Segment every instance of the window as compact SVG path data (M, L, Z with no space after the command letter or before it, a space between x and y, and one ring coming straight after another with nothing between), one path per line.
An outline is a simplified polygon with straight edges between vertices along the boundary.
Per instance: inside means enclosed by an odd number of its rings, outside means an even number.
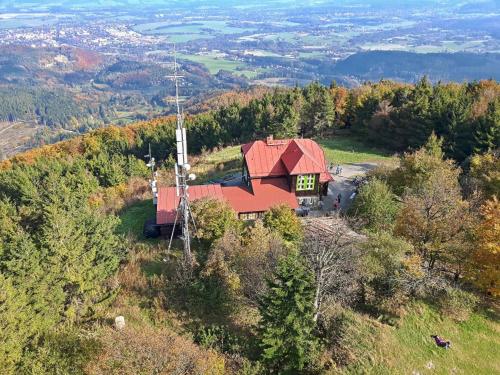
M249 177L247 168L246 163L244 163L243 168L243 173L242 171L243 179L248 182L249 181Z
M308 174L306 175L301 175L297 176L296 189L298 191L313 190L315 186L315 175L313 174Z
M262 212L251 212L247 213L241 213L239 214L239 218L242 220L255 220L259 218L262 218L264 213Z

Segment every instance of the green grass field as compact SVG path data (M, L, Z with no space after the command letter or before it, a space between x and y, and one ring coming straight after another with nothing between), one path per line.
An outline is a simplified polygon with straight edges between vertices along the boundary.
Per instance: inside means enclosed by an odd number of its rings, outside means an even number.
M155 217L155 208L151 199L146 199L148 200L139 201L125 208L119 215L121 222L117 229L117 233L127 236L131 236L140 240L145 240L142 233L144 223L149 219Z
M215 74L219 72L219 70L226 70L238 74L237 68L243 68L246 66L243 62L223 59L210 54L208 55L182 54L178 54L178 57L205 65L211 74Z
M392 327L385 325L380 325L373 330L373 326L368 323L362 326L361 339L359 344L364 350L361 359L342 371L336 373L353 374L443 374L486 375L500 373L500 327L497 317L485 315L495 315L490 310L472 314L466 322L457 322L440 314L435 308L421 302L410 305L407 313L399 322L398 327ZM452 345L449 350L437 347L430 336L436 334L451 341ZM366 335L369 330L373 331L371 335Z
M337 164L357 163L368 162L387 161L392 157L389 153L383 150L368 146L359 141L358 141L351 137L341 136L335 136L330 139L319 139L315 140L323 147L327 161Z
M193 166L193 171L197 176L197 182L200 183L220 178L230 173L241 171L241 164L240 157L241 159L240 146L231 146L201 157L199 161Z
M341 164L366 162L387 161L393 158L389 152L373 147L367 146L351 137L345 136L335 136L334 138L328 139L316 140L324 150L327 161ZM207 155L201 159L199 163L195 168L210 168L217 164L229 162L240 158L240 145L228 147Z

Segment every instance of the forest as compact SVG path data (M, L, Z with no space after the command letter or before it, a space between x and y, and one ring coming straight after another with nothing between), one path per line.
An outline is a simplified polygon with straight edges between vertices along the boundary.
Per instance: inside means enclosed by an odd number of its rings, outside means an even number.
M500 112L500 85L494 81L433 85L425 78L413 85L384 81L350 89L333 84L328 87L314 82L304 88L280 89L240 99L186 118L190 153L195 159L221 148L272 135L278 138L301 136L315 138L354 137L395 153L394 162L371 171L348 213L337 217L326 233L315 231L285 208L277 205L256 223L240 223L229 207L219 201L203 200L192 204L196 223L193 267L186 270L179 244L167 255L165 241L150 241L123 230L125 211L142 201L150 208L147 179L150 173L144 161L149 145L160 164L161 183L171 184L176 120L168 116L123 127L111 126L72 139L25 152L0 163L0 368L4 374L285 374L397 373L403 364L379 357L374 349L379 341L406 359L395 337L412 348L414 336L393 336L406 330L405 322L419 314L442 327L448 326L467 343L456 342L447 356L433 355L436 366L451 360L464 373L489 374L497 370L499 276L500 174L499 162ZM125 315L128 326L120 332L112 324L116 315Z
M361 80L377 80L381 70L386 77L407 82L412 82L427 73L433 82L440 80L460 82L466 80L472 80L481 77L488 77L498 80L498 72L496 68L500 59L500 55L491 53L479 54L462 52L454 53L414 53L402 51L370 51L354 54L339 62L332 70L333 75L341 76L354 76Z
M72 98L66 96L64 92L60 90L50 90L27 88L20 88L6 87L0 89L0 121L34 121L52 128L59 127L70 128L75 118L83 117L82 109L75 102Z

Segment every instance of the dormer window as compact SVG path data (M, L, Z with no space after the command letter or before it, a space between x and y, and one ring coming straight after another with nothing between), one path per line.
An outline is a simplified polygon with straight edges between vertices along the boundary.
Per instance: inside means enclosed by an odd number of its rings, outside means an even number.
M301 191L314 190L315 184L315 174L306 174L304 175L299 175L297 176L296 189L297 191Z

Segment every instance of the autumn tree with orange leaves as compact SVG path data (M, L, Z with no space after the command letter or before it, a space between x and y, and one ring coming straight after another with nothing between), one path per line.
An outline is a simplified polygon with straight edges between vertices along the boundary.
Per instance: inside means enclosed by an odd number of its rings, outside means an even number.
M498 199L496 197L487 201L481 208L482 219L476 230L477 246L473 256L473 263L468 271L468 275L474 283L494 296L500 296L500 203Z

